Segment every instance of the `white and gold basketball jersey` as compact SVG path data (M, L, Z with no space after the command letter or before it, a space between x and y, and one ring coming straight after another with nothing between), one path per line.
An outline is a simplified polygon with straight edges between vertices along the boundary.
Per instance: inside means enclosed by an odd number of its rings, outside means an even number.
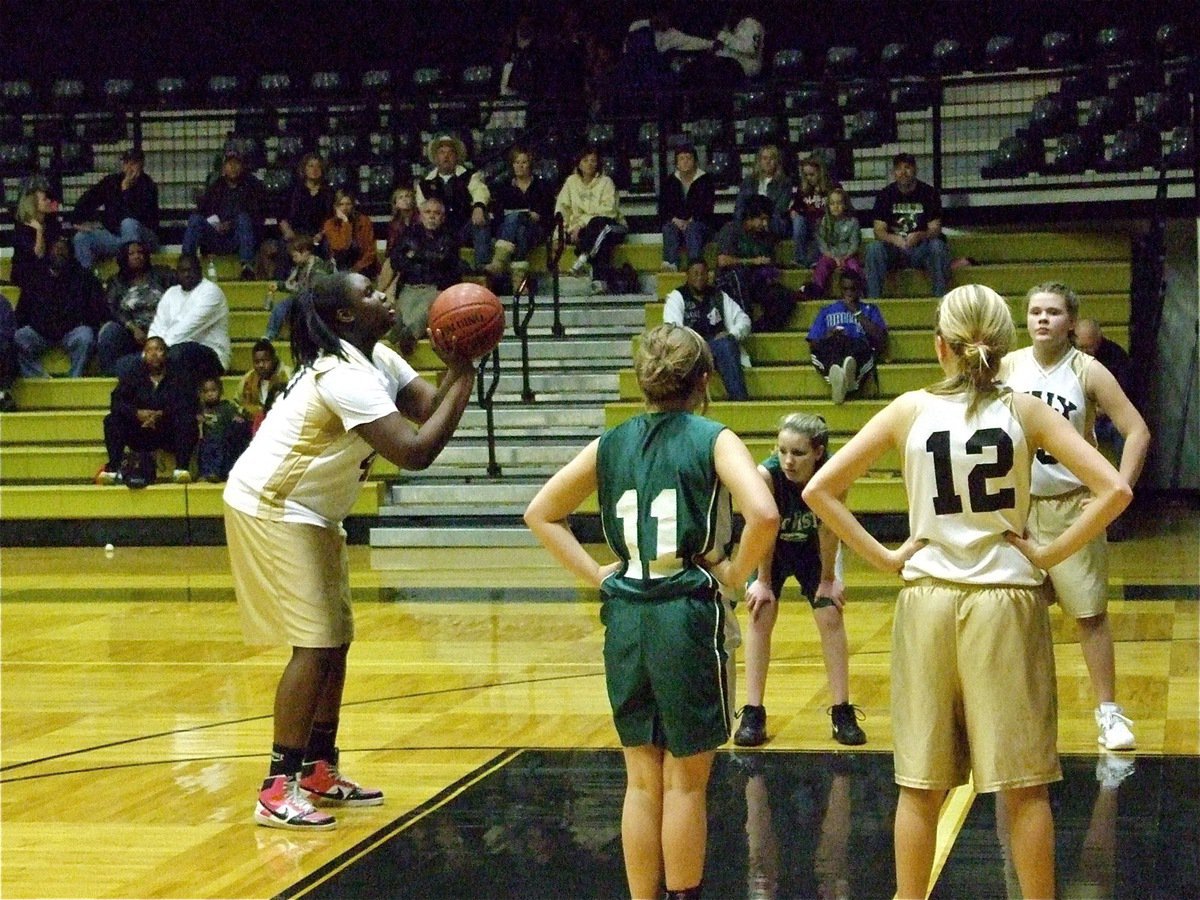
M960 583L998 585L1037 585L1043 581L1043 573L1003 537L1006 532L1023 533L1029 508L1030 466L1033 451L1012 408L1011 394L984 403L968 421L966 394L943 396L920 392L916 395L919 407L904 442L904 477L909 507L910 535L928 542L907 561L901 575L906 580L928 577Z
M1091 358L1073 347L1054 365L1044 368L1038 363L1030 347L1007 354L1001 363L1000 379L1014 390L1038 397L1067 419L1075 430L1094 446L1096 442L1094 432L1095 404L1088 399L1087 380ZM1032 493L1039 497L1060 495L1082 487L1082 482L1044 449L1038 449L1035 455L1032 479Z
M278 399L249 446L232 469L223 497L226 503L244 513L265 519L327 526L339 524L351 510L376 453L353 429L397 412L396 394L418 375L395 351L377 343L371 360L345 341L341 343L348 359L325 354L294 376L284 395Z

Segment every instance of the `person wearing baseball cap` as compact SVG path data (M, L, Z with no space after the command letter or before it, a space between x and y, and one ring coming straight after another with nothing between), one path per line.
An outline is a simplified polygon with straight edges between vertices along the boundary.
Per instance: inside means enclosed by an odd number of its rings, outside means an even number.
M220 175L199 198L197 211L189 217L182 242L182 254L194 256L200 248L207 252L228 253L236 252L242 265L241 276L243 280L252 280L255 276L253 262L262 230L266 205L266 191L262 182L246 170L241 150L231 146L224 150Z
M440 199L445 209L446 226L462 245L474 247L476 268L481 267L490 261L493 253L493 241L489 224L488 208L491 200L490 191L481 173L467 166L467 150L461 139L452 134L442 134L432 139L426 147L426 156L433 167L416 184L418 208L429 198Z
M77 229L73 239L73 253L82 267L89 271L102 259L114 257L122 245L137 241L151 253L160 246L156 232L160 216L157 184L144 170L145 156L140 148L133 147L122 153L120 171L107 175L83 194L75 204L73 219Z

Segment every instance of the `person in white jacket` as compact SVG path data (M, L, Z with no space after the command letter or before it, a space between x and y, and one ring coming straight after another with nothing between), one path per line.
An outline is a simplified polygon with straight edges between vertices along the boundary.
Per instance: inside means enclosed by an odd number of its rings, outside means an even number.
M724 28L718 33L714 46L714 55L719 60L727 59L736 62L746 78L754 78L761 72L765 40L765 28L759 20L750 16L743 16L731 30Z
M168 364L178 369L196 387L203 378L222 376L231 362L231 348L229 328L229 309L226 296L218 285L202 277L199 260L193 254L180 255L176 268L179 284L162 293L147 337L161 337L168 346Z
M574 173L567 177L556 199L555 212L563 216L566 241L575 247L575 261L570 271L571 275L580 275L589 265L594 279L606 283L612 273L612 255L616 245L627 231L613 179L603 173L601 156L597 148L590 145L584 148L578 159Z
M690 264L687 270L685 284L666 295L663 322L687 326L705 338L713 354L715 367L724 385L727 398L731 400L744 400L749 399L744 377L741 344L751 333L751 319L727 293L710 284L708 266L702 258Z

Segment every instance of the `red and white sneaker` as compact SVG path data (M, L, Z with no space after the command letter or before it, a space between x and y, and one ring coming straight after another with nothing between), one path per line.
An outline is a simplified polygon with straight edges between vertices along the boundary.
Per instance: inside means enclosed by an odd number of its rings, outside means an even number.
M258 797L254 817L257 824L269 827L301 831L322 831L335 829L336 825L334 817L318 811L302 793L299 782L295 776L277 775L267 779Z
M383 792L377 789L365 788L345 777L339 772L337 761L338 754L335 750L333 761L319 760L305 766L306 774L302 774L299 784L300 788L308 793L313 800L322 804L342 806L372 806L381 805L384 801Z

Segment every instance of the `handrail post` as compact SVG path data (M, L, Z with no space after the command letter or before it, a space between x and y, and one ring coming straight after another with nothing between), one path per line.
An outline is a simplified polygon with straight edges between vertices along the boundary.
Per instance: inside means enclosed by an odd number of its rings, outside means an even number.
M562 254L565 250L565 221L561 212L557 212L551 232L548 262L552 285L552 298L553 320L551 331L554 336L560 338L565 336L565 328L561 322L560 287L560 279L559 266Z
M487 474L492 477L500 477L501 469L496 459L494 408L493 398L499 382L500 374L500 356L498 347L491 352L491 383L485 388L485 372L487 361L482 361L477 374L477 389L478 401L485 412L488 455Z
M536 307L536 280L526 272L514 290L512 307L513 325L514 333L520 338L522 377L523 381L522 400L527 403L532 403L537 398L531 386L529 347L529 323ZM522 317L521 302L522 295L529 297Z

